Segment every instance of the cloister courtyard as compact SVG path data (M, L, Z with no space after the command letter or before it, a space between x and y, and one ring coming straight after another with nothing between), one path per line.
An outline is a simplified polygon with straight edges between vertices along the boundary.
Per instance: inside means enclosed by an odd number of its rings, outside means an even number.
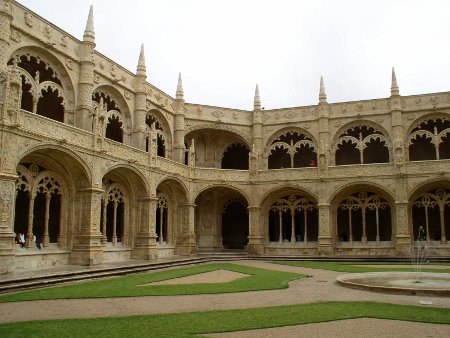
M345 273L375 271L409 271L415 268L408 263L390 263L302 261L277 261L244 259L238 260L197 264L111 278L85 281L26 291L5 293L0 296L0 337L28 336L89 337L113 336L168 337L178 336L239 337L402 337L447 337L450 330L450 296L392 294L352 289L336 284L336 277ZM17 272L8 276L2 276L1 280L63 273L63 267L37 271ZM425 271L450 272L450 264L446 263L427 264ZM75 274L91 267L65 267Z

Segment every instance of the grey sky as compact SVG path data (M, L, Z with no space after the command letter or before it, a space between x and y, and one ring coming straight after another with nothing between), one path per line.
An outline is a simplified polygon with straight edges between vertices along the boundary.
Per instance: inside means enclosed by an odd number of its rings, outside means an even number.
M450 91L450 0L347 1L231 0L224 1L202 0L134 0L122 1L100 0L20 0L21 3L77 38L82 39L90 4L94 4L94 20L97 50L135 73L141 42L145 45L148 81L170 95L175 95L178 72L182 72L185 100L189 102L252 110L255 83L259 83L262 105L268 109L309 105L318 103L319 79L323 74L329 102L336 102L385 97L389 96L391 67L395 66L401 95Z

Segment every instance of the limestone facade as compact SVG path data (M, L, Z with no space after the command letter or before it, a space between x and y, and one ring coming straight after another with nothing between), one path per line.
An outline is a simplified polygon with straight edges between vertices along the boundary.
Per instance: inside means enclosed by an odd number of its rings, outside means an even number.
M186 103L180 74L174 98L147 82L144 49L140 51L135 75L95 50L94 15L91 7L82 42L14 1L0 0L0 267L2 274L17 269L66 264L90 264L131 259L149 260L169 255L195 255L198 251L245 250L251 255L307 255L408 256L421 226L431 254L448 256L450 252L450 160L450 92L401 96L393 70L390 97L378 99L340 103L328 103L322 78L317 105L264 111L257 87L252 111ZM26 235L24 247L17 243L19 233Z

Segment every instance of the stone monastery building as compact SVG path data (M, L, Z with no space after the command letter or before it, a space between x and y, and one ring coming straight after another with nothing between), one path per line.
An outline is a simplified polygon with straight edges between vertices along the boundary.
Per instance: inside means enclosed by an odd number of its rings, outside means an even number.
M340 103L328 103L322 79L316 105L263 111L257 86L252 111L185 103L181 75L173 98L147 82L144 49L136 56L137 70L133 74L96 50L92 8L91 7L82 42L14 1L0 0L0 272L65 264L95 264L133 259L150 260L160 257L239 249L252 256L277 255L315 256L407 256L422 227L432 255L450 256L450 151L450 92L401 96L393 70L390 97L378 99ZM26 235L24 248L16 242L20 233Z

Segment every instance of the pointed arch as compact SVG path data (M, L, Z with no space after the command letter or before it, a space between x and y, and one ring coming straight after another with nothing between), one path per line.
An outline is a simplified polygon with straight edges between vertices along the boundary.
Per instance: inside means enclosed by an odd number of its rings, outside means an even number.
M111 131L110 136L114 137L113 140L124 143L129 144L131 139L132 127L132 122L130 113L130 109L123 95L114 87L106 85L101 85L94 89L92 96L93 104L94 107L100 103L100 99L103 98L104 106L107 116L105 119L105 137L109 124L112 128L111 122L114 126L114 132ZM122 130L123 139L120 141L120 132L117 128Z
M311 134L299 128L285 128L273 134L267 141L264 153L264 157L267 158L268 163L267 165L269 169L294 168L316 166L317 164L317 143Z
M335 165L357 164L380 163L386 163L392 161L392 145L387 132L383 127L371 121L365 120L358 120L345 125L338 130L334 136L333 145L331 149L331 159Z
M56 57L46 50L35 46L27 46L14 51L9 59L8 64L12 64L14 58L18 59L18 64L22 78L22 109L62 122L73 125L74 121L75 98L73 82L67 69Z
M447 114L440 113L438 114L430 114L415 121L409 129L407 136L408 156L410 161L433 160L446 159L450 159L450 116Z

